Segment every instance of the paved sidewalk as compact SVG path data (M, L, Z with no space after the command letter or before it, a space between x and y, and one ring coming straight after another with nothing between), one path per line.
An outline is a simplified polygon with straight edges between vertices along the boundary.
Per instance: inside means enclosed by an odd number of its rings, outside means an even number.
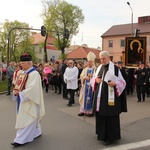
M135 124L136 123L138 123L138 121L142 121L142 119L150 117L150 98L146 98L146 101L144 102L137 102L135 92L134 95L131 95L127 96L127 104L128 112L126 113L122 113L120 116L121 124L122 126L126 126L127 124L131 123L131 122ZM70 115L79 119L84 120L84 116L80 117L77 115L79 112L79 107L80 107L78 103L78 97L76 97L76 104L72 105L72 107L66 107L59 109L62 111L68 114L70 114ZM85 119L85 121L94 125L95 125L95 119L94 117L90 117L90 118L86 116ZM67 101L66 102L67 104Z
M130 147L130 150L132 146L133 147L132 149L137 149L137 147L138 147L142 150L150 148L150 102L150 98L146 98L146 101L144 102L137 102L136 93L133 94L135 95L131 95L127 96L127 101L128 111L127 113L123 113L120 115L121 129L122 139L117 143L111 146L110 150L111 150L112 147L115 146L133 143L137 142L136 144L136 146L133 146L132 144L128 147ZM77 101L78 99L76 98L77 105L76 103L73 107L64 108L60 109L62 111L74 117L84 121L84 117L80 117L77 115L79 111L79 106L78 102ZM89 118L90 117L85 117L85 122L87 122L95 126L95 117ZM144 144L138 142L140 142L142 141L145 143L144 149L139 147L143 145ZM123 147L120 147L120 150L123 150ZM148 140L149 142L144 142L146 140ZM114 150L118 150L116 149L114 148Z

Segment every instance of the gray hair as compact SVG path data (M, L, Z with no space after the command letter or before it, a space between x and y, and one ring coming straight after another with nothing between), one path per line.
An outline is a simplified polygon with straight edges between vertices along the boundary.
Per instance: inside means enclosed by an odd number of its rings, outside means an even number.
M29 65L33 66L33 62L31 61L23 61L26 63L31 64Z
M109 57L110 56L108 51L101 51L99 54L99 56L105 56Z

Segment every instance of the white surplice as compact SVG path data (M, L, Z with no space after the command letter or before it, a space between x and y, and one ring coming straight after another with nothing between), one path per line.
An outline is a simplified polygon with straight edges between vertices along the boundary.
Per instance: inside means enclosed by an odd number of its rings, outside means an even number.
M41 78L38 72L36 71L32 71L28 76L27 82L26 83L25 88L23 91L19 92L20 101L20 105L18 110L17 111L16 125L15 127L17 130L16 137L14 140L14 142L21 144L26 144L24 143L32 142L34 139L42 134L41 130L40 121L45 114L45 109L44 104L43 93L41 83ZM17 100L17 96L13 96L13 100Z

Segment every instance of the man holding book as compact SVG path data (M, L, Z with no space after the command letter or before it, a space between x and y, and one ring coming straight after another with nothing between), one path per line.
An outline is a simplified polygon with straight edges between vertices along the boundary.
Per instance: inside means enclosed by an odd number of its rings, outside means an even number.
M13 142L14 143L11 143L14 147L26 144L26 143L31 142L36 138L40 136L41 136L42 132L41 130L40 121L45 114L45 110L44 103L42 87L41 82L41 78L39 74L33 66L32 57L32 56L26 53L20 57L20 62L22 69L24 72L24 74L20 74L17 81L13 91L13 100L17 100L17 113L16 124L15 128L17 129L16 137Z

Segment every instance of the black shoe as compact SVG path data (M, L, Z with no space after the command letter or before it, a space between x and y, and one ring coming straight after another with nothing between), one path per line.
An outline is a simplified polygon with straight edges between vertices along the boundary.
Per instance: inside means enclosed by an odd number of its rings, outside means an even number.
M15 147L22 146L24 144L20 144L18 143L14 142L10 144L13 145Z
M93 117L95 115L91 114L87 114L88 117Z
M56 93L57 93L57 91L53 92Z
M146 99L143 99L143 103L145 100Z
M139 102L141 102L141 100L136 101Z
M68 103L67 105L68 105L69 107L73 105Z
M84 113L79 113L78 116L84 116Z
M57 94L62 94L60 92Z
M110 146L109 145L113 144L113 141L106 140L108 141L104 142L105 147L106 146Z
M69 98L67 97L62 97L66 100L69 100Z

